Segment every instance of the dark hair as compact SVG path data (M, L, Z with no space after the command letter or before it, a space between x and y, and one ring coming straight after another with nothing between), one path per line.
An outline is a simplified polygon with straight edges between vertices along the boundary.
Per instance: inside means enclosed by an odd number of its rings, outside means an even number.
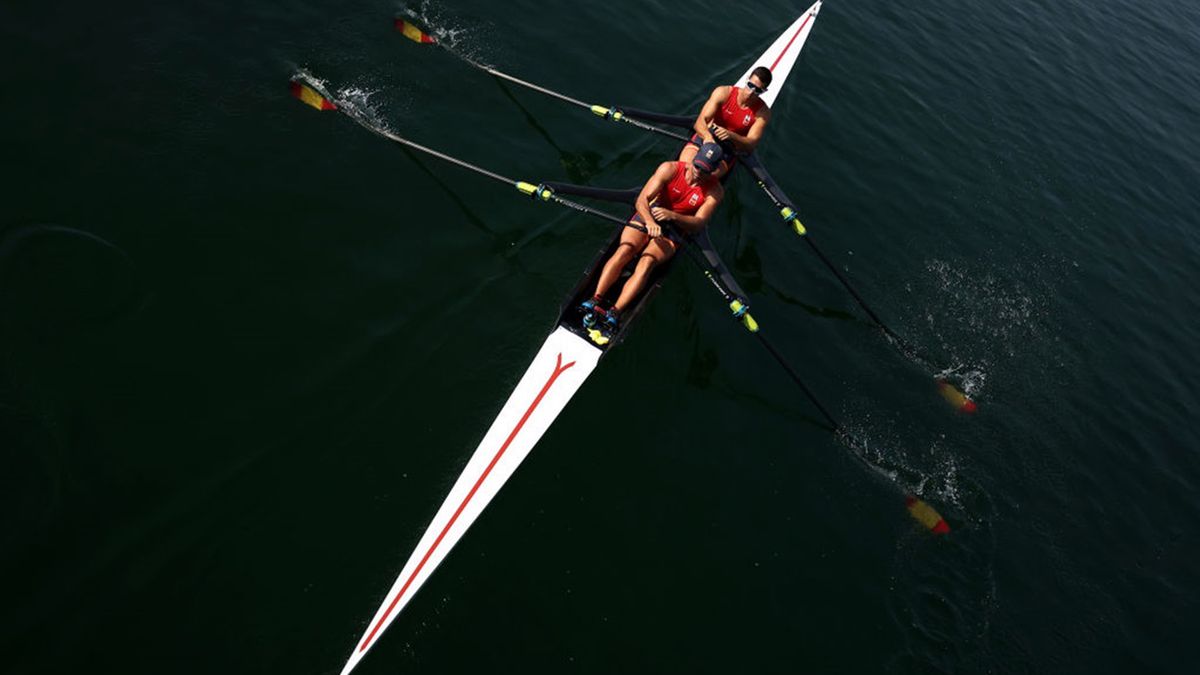
M762 83L764 87L768 87L770 85L772 78L772 73L770 69L764 66L758 66L751 73L750 77L757 77Z

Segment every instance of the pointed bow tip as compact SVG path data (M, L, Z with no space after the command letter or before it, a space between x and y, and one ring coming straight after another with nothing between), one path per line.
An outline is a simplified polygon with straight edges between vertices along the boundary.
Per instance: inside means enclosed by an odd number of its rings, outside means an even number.
M355 650L345 664L339 675L350 675L362 657L362 652L360 652L356 646Z

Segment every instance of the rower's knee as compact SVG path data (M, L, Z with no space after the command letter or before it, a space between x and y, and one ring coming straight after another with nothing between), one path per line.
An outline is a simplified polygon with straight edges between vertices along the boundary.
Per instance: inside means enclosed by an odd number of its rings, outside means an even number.
M647 273L651 271L659 262L657 258L651 254L647 253L643 253L639 258L637 262L637 268L639 272Z
M632 259L635 253L635 245L631 242L620 242L613 254L613 257L625 263Z

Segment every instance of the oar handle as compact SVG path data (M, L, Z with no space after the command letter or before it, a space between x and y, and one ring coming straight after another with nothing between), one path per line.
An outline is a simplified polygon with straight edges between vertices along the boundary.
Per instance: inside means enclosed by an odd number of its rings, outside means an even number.
M611 214L557 195L553 189L544 183L535 184L525 181L516 181L514 185L518 191L536 200L540 200L544 202L552 202L627 227L638 230L644 233L648 233L648 229L643 225L615 216Z

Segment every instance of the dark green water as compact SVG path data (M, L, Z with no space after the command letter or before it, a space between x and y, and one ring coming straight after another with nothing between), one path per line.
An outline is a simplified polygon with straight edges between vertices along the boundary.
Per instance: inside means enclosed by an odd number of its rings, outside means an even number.
M627 342L607 358L518 473L360 667L363 673L543 672L1192 673L1200 611L1200 464L1197 419L1200 137L1200 9L1189 0L1028 3L828 1L777 110L762 154L820 242L896 329L970 383L982 409L973 419L950 414L925 373L885 342L743 176L713 225L713 237L753 297L756 315L837 416L871 444L871 461L909 479L953 524L952 535L934 539L905 515L896 486L848 457L765 354L732 324L702 278L682 265ZM336 673L437 506L546 333L559 302L608 231L607 226L517 199L504 187L403 152L335 115L318 115L287 96L285 81L300 67L363 95L395 130L515 176L630 187L675 147L498 82L392 33L393 2L3 5L5 195L0 216L0 671L7 673ZM743 68L807 4L768 0L731 21L723 2L495 3L472 0L423 7L463 48L504 69L589 99L684 113ZM718 26L724 39L705 53L693 38Z

